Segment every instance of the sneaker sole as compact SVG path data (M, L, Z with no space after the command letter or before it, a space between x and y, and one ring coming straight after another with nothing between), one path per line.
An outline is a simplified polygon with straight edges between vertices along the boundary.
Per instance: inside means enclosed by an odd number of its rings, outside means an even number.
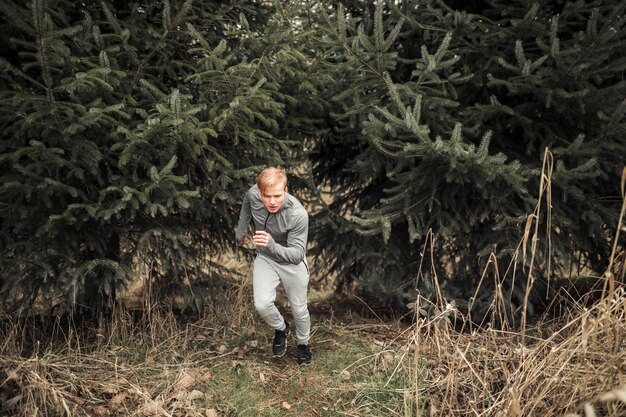
M282 353L278 354L274 354L275 359L276 358L279 358L284 356L286 352L286 348Z

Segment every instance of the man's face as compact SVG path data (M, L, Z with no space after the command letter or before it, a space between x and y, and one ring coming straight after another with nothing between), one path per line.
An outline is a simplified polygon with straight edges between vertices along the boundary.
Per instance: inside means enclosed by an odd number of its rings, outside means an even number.
M287 187L280 184L275 185L266 187L265 192L261 193L262 200L264 205L270 213L276 213L282 206L286 196L287 191Z

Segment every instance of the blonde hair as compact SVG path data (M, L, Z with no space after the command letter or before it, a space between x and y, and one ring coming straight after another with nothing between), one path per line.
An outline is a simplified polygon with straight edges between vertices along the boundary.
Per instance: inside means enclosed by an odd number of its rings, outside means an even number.
M262 170L259 174L257 178L257 185L261 193L265 195L265 191L269 188L280 184L284 184L282 188L287 187L287 177L286 172L283 168L277 167L269 167Z

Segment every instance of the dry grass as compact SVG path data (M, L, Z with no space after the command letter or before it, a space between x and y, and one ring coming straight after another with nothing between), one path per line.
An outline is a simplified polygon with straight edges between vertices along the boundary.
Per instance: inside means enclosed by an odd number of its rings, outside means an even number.
M626 341L626 294L622 288L616 289L613 296L589 308L572 304L569 316L553 322L545 322L527 331L524 342L521 333L501 331L488 326L472 332L457 332L446 319L451 309L431 318L420 318L412 324L366 319L350 314L340 318L314 315L313 339L314 365L303 368L296 365L293 354L275 360L269 351L271 333L253 316L246 284L234 289L228 300L202 317L182 319L158 309L141 318L132 318L128 312L119 312L108 327L88 330L71 323L55 323L54 337L39 342L38 325L5 321L0 338L0 387L1 415L12 416L252 416L313 415L324 416L573 416L626 416Z
M626 303L624 289L619 289L612 297L588 309L581 306L568 318L561 318L555 323L543 323L528 331L525 343L521 333L505 332L489 327L469 333L456 333L442 316L418 320L411 333L412 355L414 374L414 404L427 410L423 415L434 416L537 416L582 415L589 417L597 415L618 417L626 415Z
M436 292L435 300L424 300L418 295L415 305L416 319L408 343L411 347L413 403L407 415L450 416L486 416L507 417L563 415L593 417L598 415L616 417L626 414L626 292L616 279L613 266L626 205L626 167L622 175L622 206L608 269L604 278L603 298L590 308L563 293L563 299L554 301L567 304L564 315L528 327L526 319L529 296L534 283L537 242L543 238L546 243L547 272L550 276L551 190L552 154L546 149L538 200L534 212L529 215L524 234L511 264L502 277L497 268L498 263L493 254L476 289L476 295L487 276L494 278L494 288L488 316L492 322L483 322L478 326L468 317L464 317L442 295L432 258L429 274L421 272L428 261L423 256L417 279L431 279ZM506 312L506 302L501 283L519 280L516 264L522 257L530 266L524 271L526 286L520 331L511 330ZM540 233L541 216L546 217L545 237ZM465 331L457 332L452 327L452 318ZM437 313L434 317L424 313L425 307ZM433 238L432 232L425 241L430 242L432 256Z
M491 317L500 327L488 322L477 325L462 315L440 295L437 275L431 274L438 295L429 309L438 313L421 315L424 299L416 298L415 319L410 323L362 318L349 311L335 317L333 304L322 294L313 294L312 305L327 304L313 312L312 347L315 363L305 368L296 365L293 353L277 360L268 352L272 335L253 312L250 279L233 280L229 290L219 296L200 317L177 317L161 305L149 303L140 317L133 316L129 310L120 309L102 326L60 320L40 321L7 318L0 323L0 416L205 416L493 416L497 417L548 416L620 417L626 415L626 292L609 270L602 300L589 308L567 297L565 315L528 326L524 315L522 330L513 331L502 317L502 291L494 292ZM520 248L521 256L535 258L542 195L549 205L549 172L545 173L537 209L530 217ZM517 272L511 267L502 278L496 271L490 274L498 282ZM528 277L532 288L532 268Z
M314 345L315 363L308 368L296 365L292 345L290 355L277 359L273 358L269 350L272 335L251 315L240 323L227 320L234 315L224 307L219 314L211 312L204 317L184 322L164 311L153 312L150 323L120 313L104 336L61 338L35 351L24 353L31 345L26 327L34 324L14 323L3 327L3 345L0 351L0 384L1 415L22 416L212 416L345 415L402 415L403 399L409 383L403 374L394 373L401 357L402 345L388 346L388 340L399 333L399 324L371 323L354 318L342 323L319 318L314 327ZM59 323L58 327L67 333L67 326ZM249 306L237 305L240 311Z

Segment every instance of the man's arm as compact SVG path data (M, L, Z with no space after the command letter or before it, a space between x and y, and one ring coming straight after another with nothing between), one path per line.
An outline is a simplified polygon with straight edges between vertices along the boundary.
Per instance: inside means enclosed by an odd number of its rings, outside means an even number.
M275 242L273 238L268 233L269 239L267 246L269 251L282 261L297 265L303 261L305 257L308 234L308 215L306 211L298 212L298 216L294 220L294 224L291 230L289 230L287 238L287 247L281 245Z
M241 206L238 224L235 233L236 241L243 244L247 244L247 235L248 229L251 219L252 213L251 215L250 189L245 195Z

